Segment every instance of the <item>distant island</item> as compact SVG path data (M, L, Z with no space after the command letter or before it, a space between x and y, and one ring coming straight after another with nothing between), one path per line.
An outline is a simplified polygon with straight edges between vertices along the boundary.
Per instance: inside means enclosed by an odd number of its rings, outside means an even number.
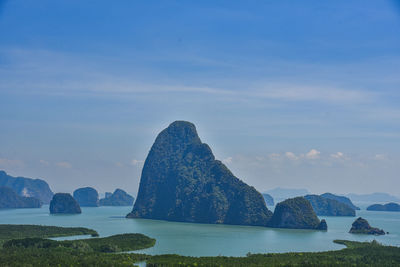
M51 191L49 186L44 180L21 177L14 177L9 175L4 171L0 171L0 186L8 187L15 191L19 196L28 197L33 197L40 200L44 204L49 204L49 203L53 196L53 192Z
M77 201L68 193L58 193L53 196L53 198L50 203L49 209L51 214L79 214L81 213L81 209Z
M345 204L352 208L352 209L356 210L360 210L360 208L354 205L351 200L347 197L343 196L335 195L331 193L325 193L321 195L322 197L335 200Z
M273 215L271 219L268 224L268 226L278 228L302 229L306 229L327 230L326 220L320 221L318 218L313 209L309 201L302 197L295 197L297 198L288 199L282 202L278 203L276 207Z
M8 187L1 186L0 189L0 209L4 209L25 208L40 208L42 205L40 200L32 197L26 197L20 196L12 189Z
M354 201L362 202L377 203L381 202L382 203L395 202L400 203L400 198L386 193L376 192L377 193L365 194L348 194L347 197L348 197Z
M376 204L368 206L367 209L369 211L383 211L396 212L400 212L400 205L396 203L389 203L385 204Z
M132 206L134 201L134 199L131 195L127 194L124 190L120 189L116 189L112 194L107 192L105 198L101 199L100 200L99 204L102 206Z
M287 199L306 195L311 193L306 189L302 188L300 189L288 188L276 187L276 188L263 192L272 196L275 202L280 202Z
M272 196L266 193L264 193L262 194L267 206L274 206L274 200Z
M360 217L354 221L351 228L349 232L352 233L357 234L361 234L380 235L385 235L385 233L382 229L371 227L367 220L363 218Z
M171 124L158 135L145 161L141 177L138 195L132 211L126 217L131 218L143 218L187 222L266 226L273 213L267 209L263 196L255 188L248 185L234 176L226 166L220 161L216 160L209 146L201 141L193 124L185 121L176 121Z
M91 187L83 187L85 188L80 188L74 191L73 194L74 199L78 202L81 207L98 207L99 205L99 196L97 190Z
M326 198L321 195L322 196L314 195L306 195L304 198L308 200L311 204L314 210L318 216L356 216L356 214L355 210L346 204L345 204L334 199L328 198Z

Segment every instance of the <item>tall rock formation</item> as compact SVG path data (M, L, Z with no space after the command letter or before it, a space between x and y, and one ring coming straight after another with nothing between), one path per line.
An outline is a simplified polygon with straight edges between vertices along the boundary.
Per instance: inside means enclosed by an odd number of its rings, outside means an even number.
M147 157L143 168L138 195L132 211L126 217L131 218L144 218L197 223L216 223L242 225L252 225L265 226L272 214L267 208L262 195L252 187L235 177L223 163L215 159L210 147L201 141L197 134L195 126L191 123L183 121L176 121L171 124L158 135Z
M78 202L81 207L98 207L99 205L99 196L97 190L91 187L83 187L85 188L80 188L76 190L73 192L73 196L77 202Z
M15 177L8 175L5 171L0 171L0 186L8 187L12 189L19 195L25 197L33 197L40 200L44 204L48 204L53 197L53 193L50 189L48 184L43 180L39 179L35 179L20 177Z

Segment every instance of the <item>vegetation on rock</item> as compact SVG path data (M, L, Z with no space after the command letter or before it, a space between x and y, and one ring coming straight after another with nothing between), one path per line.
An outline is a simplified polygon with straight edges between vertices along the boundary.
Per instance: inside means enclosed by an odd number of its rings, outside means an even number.
M371 227L368 222L368 221L360 217L354 221L351 228L349 232L352 233L357 234L361 234L380 235L385 235L385 233L382 229L376 228Z
M49 209L51 214L78 214L82 212L78 203L70 194L66 193L58 193L54 195L52 200L51 200Z
M80 188L74 191L73 194L74 199L78 202L81 207L95 207L99 206L99 196L97 190L91 187L83 187L85 188Z
M353 209L356 210L360 210L360 208L354 205L350 199L348 197L335 195L331 193L325 193L320 196L322 197L335 200L343 203L347 205Z
M0 187L0 209L4 209L23 208L40 208L41 206L41 201L38 199L31 197L24 197L20 196L10 188L8 187Z
M291 198L277 204L273 215L271 219L268 224L268 226L278 228L304 229L316 229L323 228L323 225L320 226L320 221L314 211L309 201L302 197L297 197L295 198Z
M15 177L8 175L5 171L0 171L0 186L8 187L12 189L20 196L29 197L33 197L40 200L42 203L47 204L49 203L53 196L53 192L50 189L48 184L43 180L39 179L35 179L20 177Z
M109 195L108 196L106 192L106 197L100 200L100 205L103 206L132 206L134 201L134 199L131 195L127 194L124 190L120 189L116 189L113 194Z
M218 223L242 225L254 225L265 226L272 214L267 208L261 194L234 176L223 163L215 159L209 146L201 142L197 134L195 126L191 123L183 121L176 121L158 135L146 159L142 172L138 196L131 213L126 216L132 218L145 218L187 222L210 223Z
M346 204L343 203L336 200L316 195L306 195L304 198L308 200L311 204L315 212L318 216L355 216L356 214L355 210Z

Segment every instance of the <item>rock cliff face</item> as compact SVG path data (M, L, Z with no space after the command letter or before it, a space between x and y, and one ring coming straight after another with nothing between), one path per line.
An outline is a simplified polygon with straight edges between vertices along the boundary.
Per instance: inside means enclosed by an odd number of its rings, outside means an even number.
M158 135L146 159L142 172L138 195L132 211L127 218L144 218L186 222L234 224L239 225L252 225L265 226L272 215L267 208L261 194L234 176L224 164L214 158L210 148L207 144L202 143L197 134L195 126L191 123L183 121L176 121Z
M132 206L134 201L134 199L131 195L127 194L124 190L120 189L116 189L113 194L107 195L106 193L106 198L101 199L100 201L100 205L103 206Z
M273 215L271 219L268 224L268 226L276 228L305 229L327 230L326 222L321 223L314 211L309 201L302 197L295 197L297 198L288 199L282 202L278 203L276 207Z
M360 234L382 235L385 235L385 232L383 230L376 228L371 227L368 222L368 221L360 217L355 221L354 221L351 228L349 232L351 233Z
M356 214L354 209L353 209L349 206L341 202L339 202L333 199L325 198L321 196L315 195L306 195L304 198L308 200L311 204L315 212L318 216L355 216Z
M4 209L25 208L39 208L41 207L41 203L38 199L31 197L22 197L20 196L10 188L8 187L0 187L0 209Z
M66 193L58 193L54 195L52 200L51 200L49 209L51 214L78 214L82 212L78 203L70 194Z
M352 208L352 209L356 210L360 210L360 208L354 205L350 199L344 196L341 196L335 195L331 193L325 193L320 196L322 197L335 200L345 204Z
M368 207L367 208L368 211L385 211L396 212L400 212L400 205L396 203L388 203L383 205L381 204L375 204Z
M74 191L73 194L74 199L78 202L81 207L95 207L99 206L99 198L98 193L94 188L88 187L84 187L86 188L80 188Z
M53 193L50 189L48 184L43 180L39 179L35 179L20 177L14 177L7 175L7 173L3 171L0 171L0 186L9 187L14 191L20 196L29 197L33 197L40 200L44 204L48 204L53 197Z
M261 194L263 195L265 201L267 206L274 206L274 200L272 196L266 193Z

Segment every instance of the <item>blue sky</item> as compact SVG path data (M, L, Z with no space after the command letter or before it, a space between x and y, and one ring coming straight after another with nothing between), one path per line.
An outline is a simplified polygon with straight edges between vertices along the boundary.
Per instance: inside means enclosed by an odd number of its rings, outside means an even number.
M238 177L262 191L278 186L285 187L306 188L313 192L358 193L381 191L399 195L400 145L400 1L284 1L117 1L66 1L0 0L0 167L13 175L45 178L54 191L71 191L80 186L94 186L101 192L114 190L117 186L136 194L143 161L158 132L175 120L188 120L196 124L201 137Z

